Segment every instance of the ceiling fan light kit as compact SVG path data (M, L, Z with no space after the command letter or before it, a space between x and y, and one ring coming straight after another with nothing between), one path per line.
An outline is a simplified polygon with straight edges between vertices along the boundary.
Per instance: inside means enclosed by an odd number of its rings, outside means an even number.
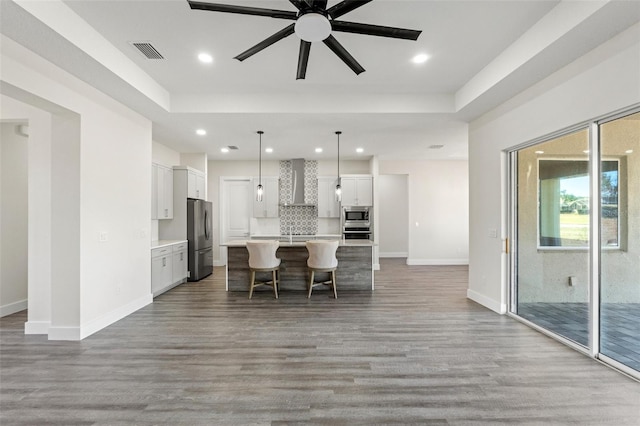
M328 19L320 13L308 13L299 17L296 22L294 28L295 34L302 40L309 42L317 42L325 40L331 33L331 25Z
M299 53L296 79L305 79L311 43L321 41L328 47L348 66L358 75L366 70L357 61L333 36L331 32L343 32L374 36L412 40L416 41L422 31L399 28L343 21L336 20L340 17L372 1L373 0L344 0L327 9L327 0L288 0L299 12L203 2L199 1L187 0L191 9L218 12L261 16L279 19L295 20L294 24L289 25L261 42L236 56L235 59L242 61L259 52L294 33L301 39Z

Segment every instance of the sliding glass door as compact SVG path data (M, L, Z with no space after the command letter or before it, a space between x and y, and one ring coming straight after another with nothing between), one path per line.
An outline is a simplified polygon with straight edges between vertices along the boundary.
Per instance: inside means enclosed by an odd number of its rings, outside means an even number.
M602 202L601 209L601 251L600 324L600 354L640 372L640 112L618 118L600 125L601 169L600 189ZM616 162L618 168L614 170L608 164Z
M524 149L517 151L517 276L517 294L515 310L519 316L541 327L583 346L589 346L589 230L590 219L589 174L589 135L587 129L582 129Z
M511 210L510 237L512 242L511 267L511 294L510 313L586 352L635 375L640 372L640 112L635 111L600 122L588 123L581 127L510 152Z

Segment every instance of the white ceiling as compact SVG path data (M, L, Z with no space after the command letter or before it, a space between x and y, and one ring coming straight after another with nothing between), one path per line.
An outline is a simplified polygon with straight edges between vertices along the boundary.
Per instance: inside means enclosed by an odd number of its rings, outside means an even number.
M295 80L299 41L294 34L240 63L233 57L290 24L291 20L191 10L185 0L105 1L93 0L53 1L2 0L1 32L153 120L153 139L182 152L207 152L212 159L254 159L257 155L257 130L264 130L263 145L275 148L272 158L336 158L336 130L341 130L341 158L357 158L355 147L364 147L363 157L377 155L382 159L458 159L467 157L467 122L513 96L640 20L639 2L549 1L489 1L375 0L340 18L342 20L423 30L417 42L345 33L333 34L367 71L357 76L321 42L312 44L306 80ZM295 11L288 0L217 1L223 3ZM133 41L150 41L166 59L148 60L129 44ZM214 55L214 64L202 65L195 57L202 50ZM427 53L431 58L420 66L409 61L417 53ZM219 153L221 146L235 145L241 148L228 154ZM195 128L204 128L209 133L203 137L194 134ZM313 150L321 145L326 151L318 156ZM432 145L445 145L440 149L428 149Z

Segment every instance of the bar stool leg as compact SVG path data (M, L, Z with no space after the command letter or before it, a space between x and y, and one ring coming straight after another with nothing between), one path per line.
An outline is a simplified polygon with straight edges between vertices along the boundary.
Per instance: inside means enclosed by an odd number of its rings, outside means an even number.
M308 293L308 297L309 299L311 295L314 282L314 270L309 271L311 272L309 287Z
M251 281L250 286L249 299L251 299L255 284L255 271L253 270L251 270Z
M338 299L337 298L336 280L335 277L335 270L333 270L331 271L332 279L332 285L334 294L334 298Z
M272 272L273 287L276 300L277 299L278 299L277 279L277 277L276 279L277 271L274 269Z

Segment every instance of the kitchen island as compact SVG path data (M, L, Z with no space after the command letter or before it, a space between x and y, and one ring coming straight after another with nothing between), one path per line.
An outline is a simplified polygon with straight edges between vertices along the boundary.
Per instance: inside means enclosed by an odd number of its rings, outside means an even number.
M353 290L372 291L374 287L373 260L373 243L368 240L341 240L336 253L338 264L336 272L336 278L338 294L342 290ZM304 241L291 241L281 241L276 256L281 259L280 272L280 283L279 290L284 291L306 291L310 276L307 267L308 252ZM248 252L246 248L246 240L233 240L221 245L227 248L227 291L249 292L250 272L248 265ZM324 274L317 274L318 279L324 279Z

